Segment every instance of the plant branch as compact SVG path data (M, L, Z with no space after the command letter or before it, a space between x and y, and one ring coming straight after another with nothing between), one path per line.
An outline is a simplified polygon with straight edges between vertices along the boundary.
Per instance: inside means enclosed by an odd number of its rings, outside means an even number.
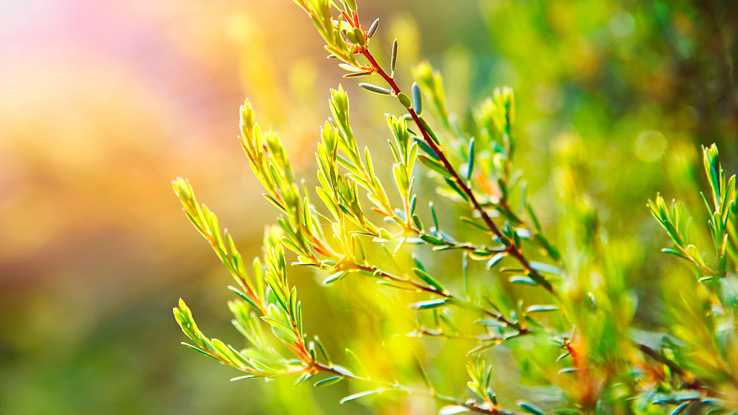
M509 238L505 236L482 206L469 186L461 178L444 153L431 137L419 116L412 107L406 109L410 115L422 134L424 140L438 156L441 162L449 173L451 174L454 181L469 199L473 206L480 214L485 224L493 235L499 239L507 248L507 252L518 260L518 261L524 268L536 281L553 295L558 298L557 294L551 284L537 271L533 269L521 250ZM392 76L386 73L378 63L368 48L362 47L359 51L369 62L374 71L382 77L389 85L393 94L398 95L402 92Z
M339 370L334 367L315 362L313 367L319 371L342 377L350 380L368 383L390 390L404 392L408 394L432 397L441 403L459 406L466 408L471 412L487 414L502 415L516 415L515 413L503 410L498 407L487 408L471 400L463 402L455 398L439 394L433 389L429 390L412 388L395 383L384 382L358 376L344 370Z
M454 303L463 307L474 309L498 321L507 327L514 329L520 335L530 334L530 330L519 323L508 319L501 313L493 311L458 297L445 290L420 283L411 279L406 279L390 274L375 267L361 266L357 265L357 269L394 282L408 285L416 290L433 294L441 297L450 300L452 305Z
M707 387L703 383L696 379L694 377L691 373L682 368L674 362L655 350L643 344L635 342L635 344L640 351L647 356L667 366L670 370L681 378L684 383L684 386L689 389L700 390L707 390Z

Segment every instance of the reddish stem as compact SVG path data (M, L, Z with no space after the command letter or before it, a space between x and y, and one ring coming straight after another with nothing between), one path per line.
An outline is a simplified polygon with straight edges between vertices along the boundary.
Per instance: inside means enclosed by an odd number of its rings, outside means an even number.
M411 107L406 109L422 133L424 140L436 154L448 172L452 175L453 179L471 202L473 206L480 214L486 225L490 230L507 248L507 252L518 260L518 261L529 274L535 274L540 277L540 281L544 281L543 287L555 296L557 296L553 288L537 271L533 269L528 261L524 256L521 250L512 243L509 238L503 234L479 202L470 187L462 180L441 149L430 136L414 109ZM368 49L365 47L358 51L369 61L375 72L379 74L388 84L392 89L393 95L398 95L402 92L394 80L392 76L388 75L381 67Z

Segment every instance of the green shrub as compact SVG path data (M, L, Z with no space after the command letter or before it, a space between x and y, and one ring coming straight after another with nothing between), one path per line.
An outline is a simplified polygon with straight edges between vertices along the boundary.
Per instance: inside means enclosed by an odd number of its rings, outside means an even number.
M276 225L267 229L263 257L246 264L228 231L222 231L214 213L198 203L187 180L177 179L173 185L189 219L208 241L234 278L233 324L249 343L245 349L203 335L183 300L173 313L190 342L186 345L243 373L238 379L294 377L298 384L310 380L317 387L349 382L355 393L342 398L341 403L363 398L379 410L394 402L424 402L426 412L436 400L439 413L673 413L729 412L738 405L738 345L736 341L736 268L738 253L735 176L725 177L715 146L702 149L708 189L703 196L708 225L688 227L692 218L684 204L667 204L660 195L648 205L674 244L664 251L687 261L679 266L651 267L660 308L641 323L637 318L638 300L647 301L649 293L639 293L630 277L633 251L640 248L609 241L591 199L579 187L575 142L561 141L553 176L557 184L556 206L531 206L527 186L513 160L516 151L515 104L511 88L498 88L463 120L447 110L441 75L425 62L412 71L416 83L404 93L394 78L399 45L391 46L389 66L380 66L370 46L379 22L361 26L355 1L296 0L312 21L347 78L370 76L375 82L358 84L368 91L396 101L403 114L387 115L392 168L383 168L358 141L349 121L349 98L343 87L330 92L331 119L323 125L317 153L318 179L314 190L296 177L282 143L274 132L261 130L248 100L241 108L241 144L266 197L281 213ZM302 304L286 274L290 266L312 268L326 286L349 287L329 297L324 317L368 324L328 331L330 344L309 333L315 324L303 319ZM467 368L469 396L460 390L459 366ZM543 225L558 222L558 238L548 237ZM412 327L406 341L395 341L406 327ZM384 296L368 301L370 288ZM336 346L348 352L332 360ZM545 211L546 222L538 219L537 210ZM349 344L363 352L348 351Z

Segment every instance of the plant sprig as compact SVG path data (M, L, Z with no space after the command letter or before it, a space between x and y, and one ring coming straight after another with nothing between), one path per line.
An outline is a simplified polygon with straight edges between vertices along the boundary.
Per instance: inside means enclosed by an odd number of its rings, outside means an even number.
M205 206L198 203L188 182L178 178L173 185L188 217L231 271L239 287L230 289L241 299L230 303L229 307L235 318L233 324L249 341L252 347L240 350L217 339L207 337L196 324L189 308L182 299L174 310L174 315L183 332L192 342L184 345L247 374L233 379L240 380L259 377L270 379L288 376L299 376L298 383L305 381L318 373L324 373L333 376L317 382L315 386L324 386L345 379L372 384L375 388L343 398L342 403L390 390L411 394L430 396L442 403L460 407L472 412L506 415L510 413L484 403L457 400L430 390L414 389L395 383L382 382L358 376L346 368L331 363L327 353L317 337L309 342L303 330L301 306L295 289L290 286L286 277L287 264L279 241L284 235L276 229L271 230L267 236L266 269L259 260L254 260L252 278L247 274L241 258L229 234L221 232L216 216ZM453 301L469 304L452 296L439 286L433 287L385 274L379 276L395 282L408 283L413 287L444 296L449 303ZM275 338L292 354L293 358L286 357L272 345ZM329 362L321 363L318 358L318 349ZM272 336L267 335L264 327L270 327ZM495 318L505 321L504 317L494 314ZM514 327L515 323L507 323Z
M189 340L188 346L246 374L237 379L295 376L298 384L317 376L316 388L346 380L363 385L359 392L341 399L342 403L389 392L430 397L443 405L439 414L477 413L513 415L499 405L493 386L497 374L481 355L500 344L513 351L523 371L535 371L566 400L557 411L653 413L648 404L673 409L674 414L700 407L729 407L717 383L738 385L738 377L732 369L738 296L731 292L737 256L735 175L726 179L715 146L703 149L703 160L710 190L702 197L709 216L707 226L715 258L698 249L688 230L690 219L680 204L669 207L660 195L649 206L676 246L665 251L690 261L699 277L699 291L680 293L685 321L674 325L675 337L657 334L659 341L641 342L628 332L636 300L619 280L626 271L613 265L598 229L597 215L587 197L566 197L571 221L580 222L582 240L571 241L566 263L544 234L541 224L527 198L527 186L512 162L516 149L514 96L510 88L499 88L472 112L471 125L463 128L447 107L441 75L425 62L415 68L411 92L402 92L394 77L400 48L396 39L391 46L389 68L381 67L369 46L380 25L377 19L366 29L361 25L356 0L294 0L310 17L347 78L378 75L384 86L363 82L358 85L369 92L397 98L406 114L385 116L392 137L387 141L392 155L391 180L382 177L369 149L360 145L349 119L349 97L342 87L332 90L329 102L332 117L321 128L317 154L317 184L313 190L296 178L284 146L276 133L260 129L249 100L241 107L240 142L254 173L264 187L264 197L281 212L276 225L266 231L264 255L247 267L231 235L221 228L215 215L196 200L190 184L182 178L172 183L189 219L211 246L237 283L230 288L238 298L229 303L234 325L247 341L246 348L237 348L203 334L183 300L174 310L176 320ZM416 368L426 387L418 388L372 378L352 352L358 371L334 364L318 337L309 337L303 328L302 309L296 290L287 280L288 258L294 253L297 257L291 265L310 267L322 276L323 284L350 283L359 275L391 289L415 292L406 305L415 312L415 330L409 335L472 343L468 355L479 355L477 360L466 363L472 399L464 400L438 393L417 357ZM430 220L422 221L416 184L416 164L422 164L441 186L437 193L463 203L471 213L457 221L492 242L483 243L445 232L431 199L420 203L429 207ZM434 251L461 250L464 295L457 295L447 276L412 254L413 245L424 245ZM507 278L497 292L476 294L468 287L469 259L481 261ZM523 412L542 415L545 411L527 400L517 402ZM541 288L530 294L510 288L515 284ZM539 304L539 296L556 298L556 304ZM698 332L692 337L683 335L692 326ZM475 318L456 324L453 318ZM531 343L537 352L527 356ZM442 127L435 131L433 120ZM624 400L609 407L614 399Z
M738 198L738 190L736 190L736 176L734 175L727 179L719 160L717 147L713 144L710 148L703 147L703 164L710 190L710 198L706 197L704 193L700 192L706 210L709 217L708 226L716 259L715 264L708 265L698 247L691 243L688 230L691 220L676 201L672 201L670 210L661 194L657 195L656 202L649 200L648 205L653 215L667 232L674 244L674 249L666 248L663 251L680 257L692 263L706 279L719 278L725 277L727 264L729 256L735 258L735 241L729 240L729 231L735 231L736 213L736 206Z
M342 32L344 36L323 37L327 42L326 48L343 62L340 66L353 74L377 74L389 85L389 89L365 83L359 85L372 92L395 96L406 109L411 119L419 130L426 155L419 160L443 176L448 186L477 211L494 240L505 247L505 253L516 259L523 267L523 272L534 282L556 296L554 288L551 284L539 271L532 267L523 252L520 237L517 233L498 227L478 199L466 180L464 180L450 162L439 139L426 120L416 112L416 105L408 105L411 101L400 89L394 78L394 65L397 60L397 48L393 45L392 60L392 73L388 74L378 63L369 48L366 35L360 24L357 10L346 5L335 5L346 20L347 27L338 29L343 26L339 20L334 33ZM318 15L323 18L313 20L320 33L325 30L322 22L330 19L330 8L325 6L328 1L310 3L306 1L296 0L311 17ZM505 111L504 118L508 124L505 128L509 129L509 124L513 121L512 104L512 92L508 89L498 93L499 98L508 101L502 107ZM433 96L437 106L443 107L442 95L435 88ZM355 60L355 55L362 55L369 64L360 64ZM351 57L336 53L337 50L351 51ZM439 85L434 79L432 85ZM417 100L418 94L414 94Z

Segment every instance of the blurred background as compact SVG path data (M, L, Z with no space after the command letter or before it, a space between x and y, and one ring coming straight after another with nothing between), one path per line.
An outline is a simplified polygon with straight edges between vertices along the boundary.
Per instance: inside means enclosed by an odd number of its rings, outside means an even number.
M189 178L201 201L208 204L237 238L245 258L259 255L264 226L276 219L276 212L262 197L236 139L239 104L249 96L261 124L278 130L292 151L293 164L311 178L319 127L328 115L328 89L342 83L350 90L355 127L367 144L384 142L388 134L381 114L398 109L359 92L324 55L320 38L292 0L143 1L81 0L0 0L0 323L0 413L5 414L291 414L368 413L359 405L336 405L346 387L316 391L304 385L294 390L290 382L227 382L235 373L178 345L184 339L170 312L179 297L185 297L208 334L236 342L225 305L230 276L183 215L169 184L177 175ZM648 293L647 273L659 267L650 257L665 241L648 236L657 231L645 207L646 200L662 190L669 199L691 187L699 145L717 142L729 174L738 167L738 93L735 66L738 56L738 4L730 0L679 1L473 0L454 2L435 0L374 0L359 2L365 26L381 17L375 48L386 51L395 36L400 40L400 82L410 85L409 67L426 58L443 71L451 109L465 118L469 104L478 102L500 84L514 87L517 101L519 161L551 232L555 213L546 213L554 194L551 177L562 154L574 154L582 174L581 191L591 196L612 239L643 254L633 261L634 283ZM363 336L397 330L354 305L350 318L335 317L351 306L345 302L327 311L312 307L313 330L339 348L338 338L349 337L359 345ZM306 308L338 293L327 293L308 276L298 282ZM427 408L396 405L382 413L429 413ZM458 392L465 384L464 367L447 370L458 374ZM372 328L365 333L352 328L358 320ZM650 304L642 304L638 313L648 320ZM372 360L391 369L380 354ZM381 292L370 301L387 301Z

